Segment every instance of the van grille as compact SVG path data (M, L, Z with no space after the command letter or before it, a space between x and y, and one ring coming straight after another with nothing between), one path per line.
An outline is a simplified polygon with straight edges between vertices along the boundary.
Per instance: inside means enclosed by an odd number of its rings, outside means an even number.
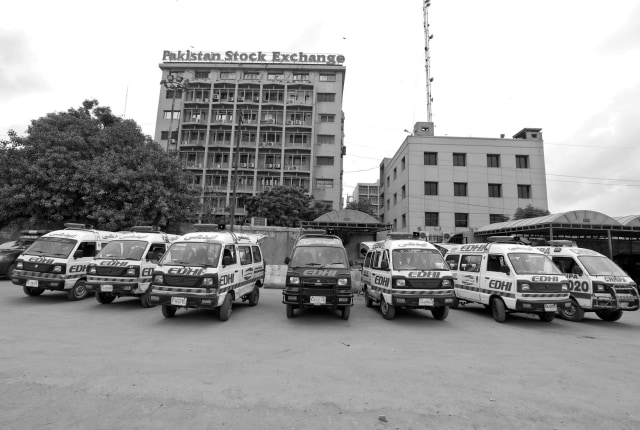
M531 289L530 291L537 292L562 293L562 283L530 283Z
M37 272L51 272L53 264L39 263L27 262L23 262L23 266L24 270L32 271Z
M405 281L405 287L402 287L402 289L438 289L442 288L441 285L441 279L439 278L420 279L406 278Z
M97 275L108 276L123 276L126 274L127 268L125 267L113 267L97 266L96 269L96 273Z
M164 280L166 285L180 287L195 287L199 282L201 278L199 277L180 276L168 275L164 275Z

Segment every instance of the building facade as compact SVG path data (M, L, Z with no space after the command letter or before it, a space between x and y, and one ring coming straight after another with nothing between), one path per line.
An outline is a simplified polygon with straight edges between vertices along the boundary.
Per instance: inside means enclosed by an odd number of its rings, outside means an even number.
M374 216L380 216L379 181L375 183L358 183L354 189L353 193L352 200L356 202L366 200L371 204Z
M416 124L412 135L408 136L393 157L384 159L380 165L380 197L382 221L393 225L394 231L423 231L427 234L447 237L498 222L502 222L512 218L518 208L523 208L528 205L548 211L544 153L541 129L526 128L514 135L512 139L498 138L486 138L434 136L432 123L422 122Z
M243 200L247 197L277 186L294 186L304 188L313 198L335 209L342 207L344 139L344 119L342 105L345 76L344 57L340 55L271 52L263 53L164 51L161 65L162 79L154 139L169 151L177 151L183 167L191 171L191 186L201 192L200 219L229 214L235 187L237 198L236 220L246 216Z

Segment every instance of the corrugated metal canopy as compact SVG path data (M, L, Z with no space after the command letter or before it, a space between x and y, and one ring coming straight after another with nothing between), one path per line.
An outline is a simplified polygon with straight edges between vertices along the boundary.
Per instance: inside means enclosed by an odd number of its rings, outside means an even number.
M317 218L313 221L303 221L300 226L303 228L335 229L337 230L368 232L388 231L392 229L392 225L379 222L375 217L360 211L348 209L342 209L329 212Z

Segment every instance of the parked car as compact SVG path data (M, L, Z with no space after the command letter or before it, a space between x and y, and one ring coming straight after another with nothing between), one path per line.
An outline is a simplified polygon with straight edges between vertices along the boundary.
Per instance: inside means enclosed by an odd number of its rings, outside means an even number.
M21 253L25 250L38 238L49 231L45 230L23 230L20 237L15 241L11 241L0 244L0 276L10 279L16 260Z

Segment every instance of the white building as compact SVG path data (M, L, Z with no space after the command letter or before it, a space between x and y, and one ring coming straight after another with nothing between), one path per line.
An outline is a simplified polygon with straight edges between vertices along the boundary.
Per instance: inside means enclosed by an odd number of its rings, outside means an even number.
M380 166L380 189L381 221L394 225L394 231L423 231L432 235L452 235L512 218L517 209L528 205L548 211L543 141L541 129L525 128L510 138L489 138L434 136L432 123L420 122L415 125L413 134L407 137L393 157L384 159Z

